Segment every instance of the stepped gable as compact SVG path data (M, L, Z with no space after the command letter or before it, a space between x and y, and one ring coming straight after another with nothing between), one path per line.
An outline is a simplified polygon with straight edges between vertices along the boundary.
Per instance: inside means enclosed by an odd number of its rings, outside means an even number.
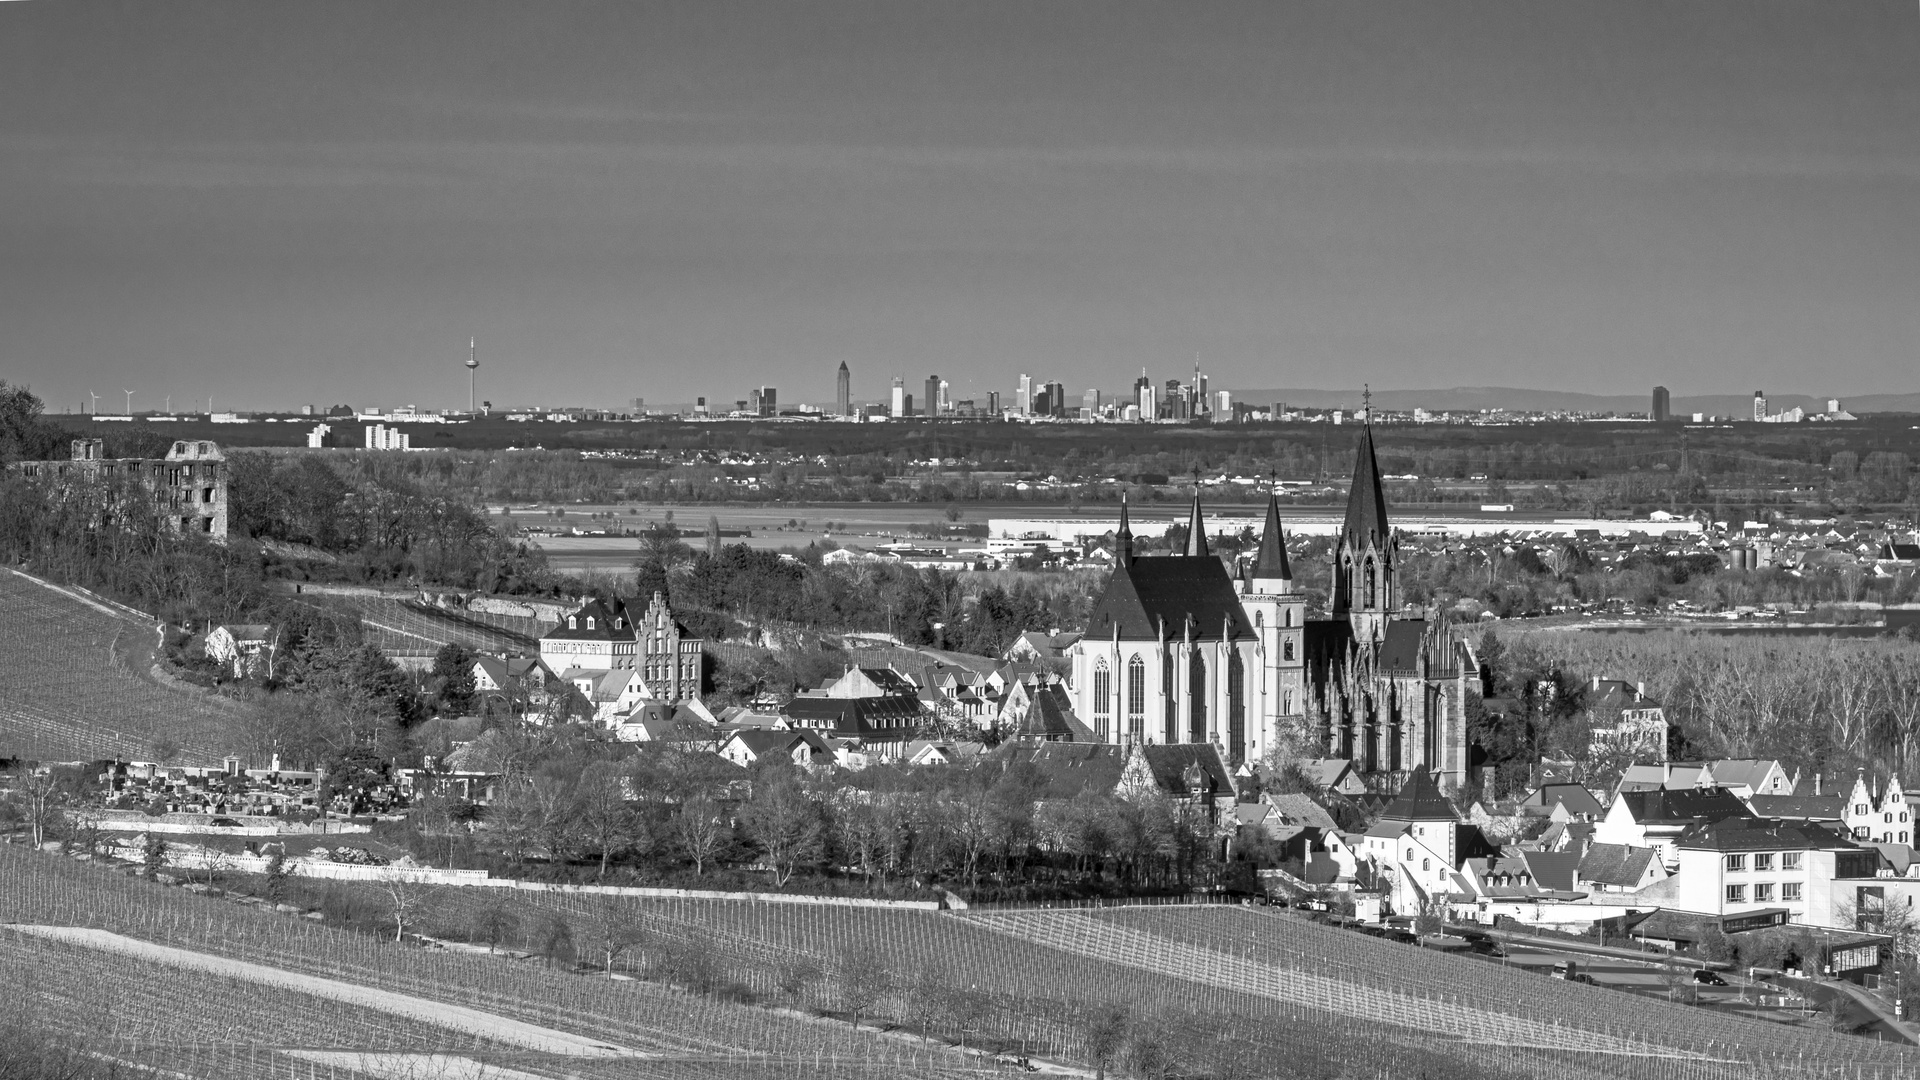
M1390 526L1369 423L1363 430L1358 442L1355 467L1343 529L1343 540L1350 540L1356 548L1365 548L1370 541L1376 549L1385 550L1390 537Z
M1277 496L1270 494L1262 540L1250 573L1253 579L1274 579L1291 580L1292 576L1279 514Z
M1459 822L1459 817L1452 805L1440 792L1430 772L1424 768L1412 772L1394 799L1381 810L1377 820L1400 822L1431 821Z

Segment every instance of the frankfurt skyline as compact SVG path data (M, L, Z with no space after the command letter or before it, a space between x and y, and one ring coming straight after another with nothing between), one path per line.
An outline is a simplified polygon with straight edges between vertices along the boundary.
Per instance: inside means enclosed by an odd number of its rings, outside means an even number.
M467 340L478 338L480 399L610 407L626 401L734 400L765 383L792 401L832 401L836 365L849 364L858 401L939 371L960 395L1010 390L1018 376L1119 391L1144 364L1157 382L1202 365L1218 388L1524 386L1637 396L1659 382L1679 396L1766 388L1821 397L1910 392L1920 330L1920 11L1911 4L1621 4L1591 9L1495 4L1127 6L655 5L53 5L0 5L0 181L12 211L0 227L0 379L32 385L56 412L135 391L135 408L207 399L241 410L310 402L465 404Z

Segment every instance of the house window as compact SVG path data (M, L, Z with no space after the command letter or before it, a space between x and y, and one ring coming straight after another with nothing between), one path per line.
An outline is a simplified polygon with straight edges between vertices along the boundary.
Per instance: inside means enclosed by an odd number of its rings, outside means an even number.
M1431 860L1427 858L1422 858L1422 868L1423 872L1431 871Z
M1864 816L1869 812L1869 808L1867 804L1856 804L1855 809L1855 814L1858 816Z
M1747 859L1745 854L1728 854L1726 858L1726 871L1731 872L1744 872L1747 868Z
M1405 861L1411 862L1414 856L1413 848L1407 848L1405 855Z
M1735 884L1726 886L1726 904L1742 904L1746 902L1746 885Z
M1893 819L1891 812L1889 812L1883 815L1883 819L1884 823L1891 824Z
M1755 903L1771 903L1774 898L1774 885L1770 883L1756 883L1753 890L1753 899Z
M1802 884L1798 882L1784 882L1781 887L1781 899L1785 902L1800 902L1802 898Z
M1774 853L1755 853L1753 867L1756 872L1771 872L1774 868Z

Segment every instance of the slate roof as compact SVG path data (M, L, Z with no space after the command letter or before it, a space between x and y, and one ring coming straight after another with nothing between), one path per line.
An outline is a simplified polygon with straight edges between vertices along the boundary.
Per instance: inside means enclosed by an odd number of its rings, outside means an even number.
M1571 891L1575 889L1577 872L1581 862L1581 855L1569 852L1530 851L1521 853L1535 882L1544 888L1556 891Z
M1170 796L1182 798L1198 795L1232 797L1237 790L1229 768L1216 746L1208 742L1141 746L1142 753L1157 785ZM1204 791L1189 790L1186 780L1186 774L1190 766L1198 766L1210 780Z
M597 599L590 600L566 619L562 620L541 636L543 640L635 641L635 634L631 619L627 617L624 605L616 598L610 604ZM577 627L569 629L569 619L577 620ZM593 628L588 628L590 618Z
M1591 792L1581 785L1569 783L1555 783L1541 786L1529 794L1521 803L1522 808L1536 808L1549 812L1554 805L1564 805L1570 814L1600 817L1605 810Z
M1111 792L1117 785L1124 769L1126 758L1126 748L1110 744L1069 742L1018 743L1009 742L996 749L991 757L1005 768L1030 764L1042 780L1036 797L1043 800L1066 800L1089 790L1099 793Z
M1846 795L1837 793L1824 795L1753 795L1749 801L1756 817L1809 821L1841 821L1845 818Z
M1774 759L1724 759L1711 762L1712 775L1716 783L1725 786L1745 785L1756 792L1778 765Z
M1086 742L1097 741L1094 732L1076 716L1063 686L1056 684L1036 690L1032 703L1016 734L1019 737Z
M1682 833L1676 843L1678 847L1726 852L1814 850L1851 850L1859 846L1830 829L1814 823L1766 821L1746 818L1697 823Z
M770 753L788 755L797 743L805 743L814 754L832 754L832 748L814 731L784 731L742 730L734 733L729 739L729 743L738 743L750 750L756 759L763 757Z
M1384 671L1398 673L1412 673L1417 671L1426 627L1426 620L1419 618L1393 618L1388 621L1379 657L1380 666Z
M1273 578L1290 580L1292 576L1283 534L1276 495L1270 494L1265 523L1260 546L1249 575L1254 578Z
M1350 539L1356 547L1363 548L1371 542L1374 547L1385 550L1390 536L1390 529L1383 491L1369 422L1363 429L1357 441L1355 466L1342 535L1343 542Z
M1262 798L1291 825L1315 827L1330 831L1336 831L1338 826L1327 810L1305 794L1268 794Z
M1195 641L1238 640L1250 639L1253 635L1231 578L1219 559L1210 555L1201 557L1176 556L1135 558L1117 563L1094 610L1086 637L1097 640L1112 637L1117 625L1119 638L1130 640L1156 640L1163 626L1169 640L1182 639L1190 620Z
M1647 872L1658 852L1652 848L1615 844L1596 843L1589 846L1579 863L1578 876L1580 880L1621 888L1637 888L1646 876Z
M792 698L781 711L799 726L826 730L836 737L884 741L909 740L925 714L916 698L896 696L857 698L833 698L804 695Z
M1441 794L1430 773L1423 768L1412 772L1392 801L1385 806L1378 815L1379 821L1442 821L1458 823L1460 819L1450 802Z
M1704 789L1621 791L1616 800L1624 800L1633 820L1641 824L1680 824L1696 819L1719 820L1730 818L1751 818L1752 812L1737 797L1723 789Z

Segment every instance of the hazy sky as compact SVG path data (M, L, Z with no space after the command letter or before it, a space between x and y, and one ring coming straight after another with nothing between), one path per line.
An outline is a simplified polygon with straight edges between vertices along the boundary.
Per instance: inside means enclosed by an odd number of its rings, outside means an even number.
M893 376L946 375L960 394L1010 388L1021 371L1079 388L1125 386L1143 364L1159 379L1190 371L1196 351L1218 387L1530 385L1588 391L1859 393L1920 390L1920 4L1895 2L1571 3L932 4L344 3L0 3L0 378L31 384L57 412L98 391L104 408L198 401L242 408L330 402L464 406L467 337L479 336L482 396L501 404L734 399L769 381L785 401L829 399L838 362L850 363L857 398L879 399Z

